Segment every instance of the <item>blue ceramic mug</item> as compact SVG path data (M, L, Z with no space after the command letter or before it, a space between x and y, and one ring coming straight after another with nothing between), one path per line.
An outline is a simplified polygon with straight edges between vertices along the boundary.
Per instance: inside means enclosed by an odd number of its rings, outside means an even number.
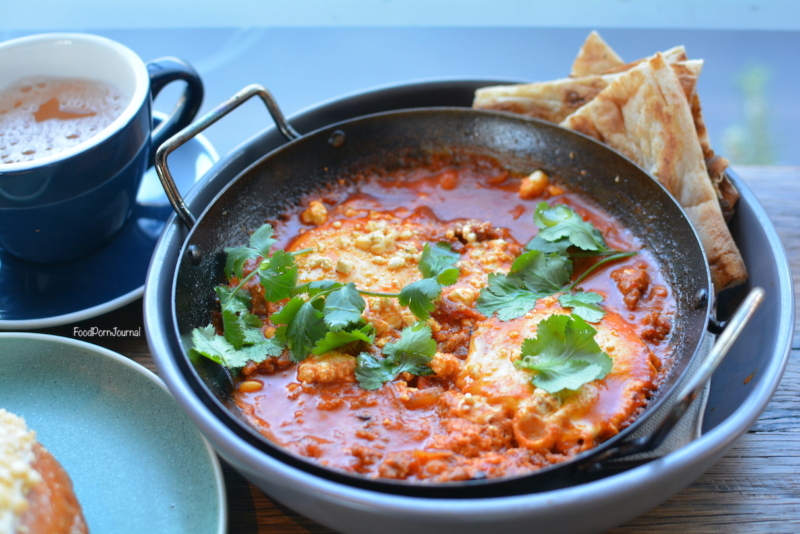
M22 260L37 263L61 263L87 256L109 243L124 227L135 207L137 190L158 146L191 122L202 104L203 83L192 67L177 58L163 58L145 64L134 52L117 42L96 35L67 33L36 35L0 43L0 250ZM185 81L183 93L171 115L157 127L153 126L152 101L165 85L175 81ZM87 90L113 96L113 104L103 103L97 111L67 95L66 91L83 89L87 83ZM86 118L105 116L106 125ZM41 100L51 98L45 103L35 101L33 94L39 91ZM36 118L27 117L21 110L28 110Z

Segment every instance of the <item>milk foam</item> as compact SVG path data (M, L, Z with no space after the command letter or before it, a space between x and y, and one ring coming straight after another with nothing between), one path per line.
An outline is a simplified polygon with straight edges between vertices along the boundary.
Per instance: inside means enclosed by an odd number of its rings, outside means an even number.
M130 98L111 84L92 80L70 78L34 77L21 80L12 86L0 92L0 165L29 161L54 155L89 140L113 122L127 108ZM35 115L41 107L56 98L61 118L49 118L39 121Z

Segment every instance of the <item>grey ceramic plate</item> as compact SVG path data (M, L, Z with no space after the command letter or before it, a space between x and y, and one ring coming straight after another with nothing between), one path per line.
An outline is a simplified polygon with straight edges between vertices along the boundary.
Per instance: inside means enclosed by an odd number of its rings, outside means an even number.
M789 263L774 227L749 188L733 172L730 176L743 195L730 226L750 272L750 281L720 302L721 317L728 317L730 304L739 300L750 287L759 286L768 290L764 303L714 375L700 438L664 457L593 482L545 492L481 499L430 499L401 496L365 490L330 481L292 467L245 443L200 399L178 362L183 357L180 343L174 332L172 290L173 278L186 231L174 217L169 220L155 250L145 286L145 323L149 345L161 373L174 396L221 455L256 485L286 505L319 522L348 534L396 533L437 534L483 534L487 532L555 534L600 533L644 513L692 482L719 459L762 413L778 385L789 356L794 322L794 301ZM492 80L437 80L378 88L326 102L290 117L289 123L301 133L356 116L401 108L440 106L470 106L476 88L503 82ZM226 155L205 175L201 187L194 188L186 200L191 209L200 214L220 190L257 159L286 142L275 128L268 128Z
M24 417L42 444L52 452L69 473L91 532L123 534L223 533L227 524L225 490L217 456L156 376L147 369L109 350L80 341L55 336L27 333L0 333L0 407Z

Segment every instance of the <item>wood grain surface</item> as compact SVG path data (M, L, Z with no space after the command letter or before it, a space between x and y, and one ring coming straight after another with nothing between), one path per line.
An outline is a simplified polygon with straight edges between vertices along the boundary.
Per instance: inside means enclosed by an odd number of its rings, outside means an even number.
M800 339L796 328L790 361L780 386L771 402L755 424L722 459L692 484L651 511L611 531L615 534L642 533L800 533ZM248 533L292 534L337 532L303 517L273 501L223 462L229 507L229 532L233 534ZM800 167L765 168L759 167L742 167L735 169L755 193L775 225L789 257L794 280L800 280ZM75 329L88 327L134 329L142 325L142 301L138 300L114 312L78 323L38 331L72 338ZM144 338L102 338L90 341L124 355L157 372ZM795 296L800 297L800 284L795 283Z

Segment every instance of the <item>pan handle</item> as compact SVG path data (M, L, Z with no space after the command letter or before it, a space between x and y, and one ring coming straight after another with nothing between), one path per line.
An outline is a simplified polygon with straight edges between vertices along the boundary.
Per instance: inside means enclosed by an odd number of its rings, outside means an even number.
M286 139L290 141L301 136L286 121L282 112L270 92L262 86L254 84L246 87L190 125L182 130L158 147L155 158L155 165L156 171L168 198L173 208L188 229L194 226L196 219L189 209L181 195L172 177L167 164L167 156L176 149L200 133L226 115L254 96L258 96L266 106L277 127Z
M591 471L602 469L601 463L610 459L625 457L654 450L661 445L692 403L700 393L728 352L764 298L765 292L762 288L756 287L751 290L719 336L711 350L692 377L679 393L678 400L656 430L650 434L609 449L596 457L583 469Z

